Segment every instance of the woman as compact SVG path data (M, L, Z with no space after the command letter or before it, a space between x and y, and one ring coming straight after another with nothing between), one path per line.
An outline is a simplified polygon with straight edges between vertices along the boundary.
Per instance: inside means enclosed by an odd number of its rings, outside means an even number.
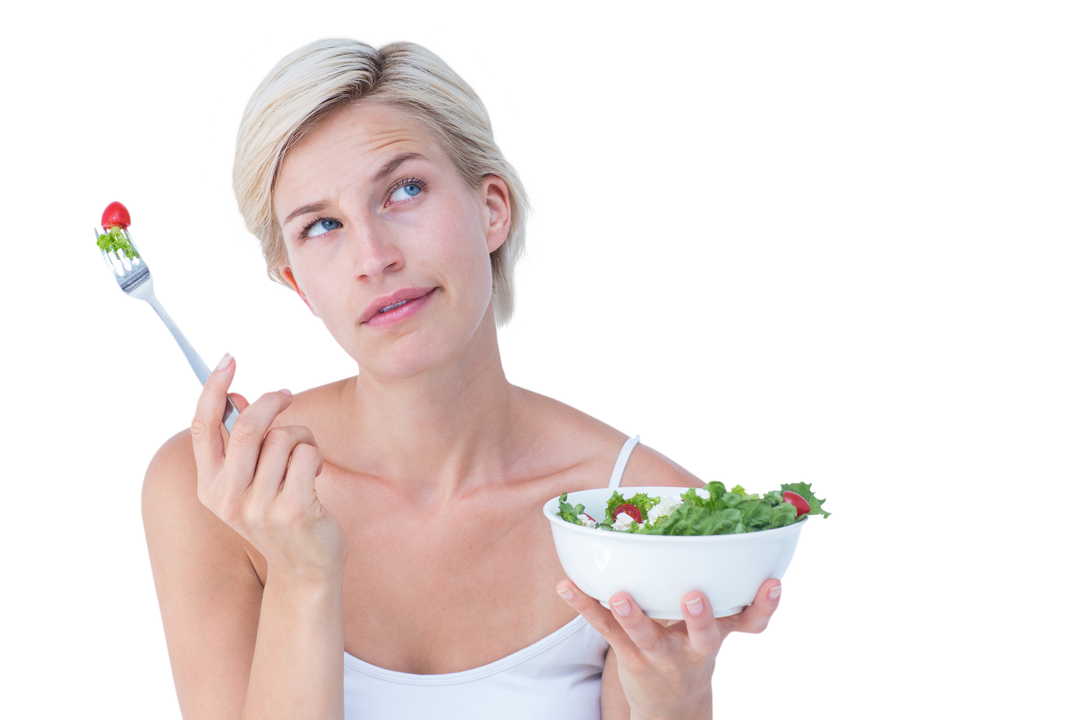
M230 437L219 424L236 363L226 355L203 387L192 426L163 445L148 470L144 490L144 522L179 700L185 718L402 718L435 711L442 717L712 718L710 680L720 641L729 631L761 631L778 604L779 580L765 582L752 606L737 616L714 621L707 597L695 592L684 597L684 621L665 625L648 619L625 592L610 598L612 613L564 578L541 507L551 496L607 484L701 487L703 483L655 452L570 407L508 384L501 367L495 326L512 312L512 269L523 243L525 199L517 177L494 143L485 108L469 87L434 55L404 42L378 50L349 40L316 42L285 58L258 88L244 114L233 181L248 227L261 239L270 274L291 287L359 366L357 376L301 393L271 392L253 402L231 395L241 413Z

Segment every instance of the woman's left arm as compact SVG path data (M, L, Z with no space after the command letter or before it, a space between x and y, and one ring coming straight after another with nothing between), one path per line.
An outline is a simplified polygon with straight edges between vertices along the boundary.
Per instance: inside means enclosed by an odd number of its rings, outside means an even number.
M602 720L614 720L629 717L635 720L713 720L711 683L716 656L724 639L732 632L761 633L779 604L781 582L771 578L760 587L752 605L736 615L714 620L708 599L700 592L687 593L682 602L683 621L666 626L647 617L626 592L617 593L610 598L611 611L583 593L568 579L557 584L557 592L605 638L611 647L602 680ZM621 703L615 683L620 685L626 701ZM613 663L617 673L609 672Z

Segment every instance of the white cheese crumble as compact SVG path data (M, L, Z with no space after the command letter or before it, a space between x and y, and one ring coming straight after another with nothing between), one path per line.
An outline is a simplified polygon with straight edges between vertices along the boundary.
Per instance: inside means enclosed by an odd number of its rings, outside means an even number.
M681 496L675 495L673 496L662 496L659 503L649 509L647 523L654 524L661 518L669 515L684 502Z
M579 521L586 527L591 528L597 528L597 523L593 520L586 514L582 513L577 516Z
M635 521L630 515L625 512L621 512L616 518L612 526L613 530L620 531L627 531L633 525L637 523ZM639 530L642 526L639 523Z

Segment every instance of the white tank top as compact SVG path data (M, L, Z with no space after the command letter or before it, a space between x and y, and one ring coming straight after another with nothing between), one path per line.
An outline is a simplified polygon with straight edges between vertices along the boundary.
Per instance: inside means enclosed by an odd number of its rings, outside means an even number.
M344 653L344 703L346 720L408 720L415 718L446 720L480 720L494 717L521 720L600 720L600 681L609 644L580 616L534 644L492 663L466 671L446 674L410 674L383 669ZM618 487L631 452L640 439L629 438L622 448L609 482L609 488Z

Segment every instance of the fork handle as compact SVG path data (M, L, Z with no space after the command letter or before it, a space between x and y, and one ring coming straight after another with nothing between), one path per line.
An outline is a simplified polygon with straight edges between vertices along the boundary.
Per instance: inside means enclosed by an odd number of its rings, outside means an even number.
M149 298L143 298L148 302L168 329L184 354L190 365L200 382L204 386L210 375L210 371L208 367L189 342L164 308L152 294ZM239 414L235 406L226 395L226 406L222 421L228 432L232 432L234 423Z

